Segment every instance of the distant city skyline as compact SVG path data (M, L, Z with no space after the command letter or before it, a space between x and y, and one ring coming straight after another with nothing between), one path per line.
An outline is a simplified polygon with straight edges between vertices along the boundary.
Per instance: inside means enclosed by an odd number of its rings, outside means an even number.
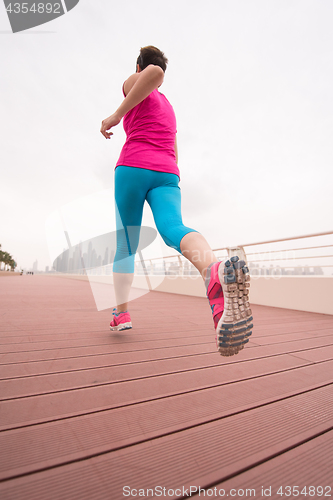
M111 264L114 262L116 246L115 233L108 233L96 238L82 242L65 250L53 261L52 270L62 273L74 273L109 266L109 272L113 272ZM273 264L267 259L260 264L249 261L249 266L252 276L261 275L285 276L290 275L324 275L325 273L321 265L317 265L300 263L299 265L291 266L292 258L285 258L286 264ZM158 273L163 272L166 274L178 273L180 266L179 260L160 263L152 263L149 259L144 262L148 272L152 271ZM185 260L180 264L185 274L192 274L197 272L194 266ZM136 264L136 272L140 272L140 260ZM33 265L33 271L37 271L37 260ZM107 246L113 239L113 247ZM332 263L331 273L332 275L333 265Z

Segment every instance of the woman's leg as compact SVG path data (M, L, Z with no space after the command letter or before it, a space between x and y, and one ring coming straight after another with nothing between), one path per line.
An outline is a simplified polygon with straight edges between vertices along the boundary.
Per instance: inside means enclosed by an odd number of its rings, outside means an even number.
M198 269L205 281L207 296L212 312L216 337L217 347L222 356L228 356L237 354L249 340L252 330L252 315L248 298L249 272L245 262L235 255L223 263L218 261L207 242L202 235L183 225L181 215L181 198L178 183L173 185L170 178L170 184L158 187L148 192L147 199L152 209L157 228L166 243L180 252Z
M200 233L194 232L188 232L182 239L180 243L180 248L181 252L198 270L204 279L206 278L207 268L213 263L217 261L217 259L208 243L204 237Z
M134 276L134 263L135 255L139 241L143 209L146 193L145 183L141 180L142 169L123 166L118 166L115 171L115 192L116 214L117 240L117 248L113 266L113 279L117 304L117 313L127 311L128 305L128 299Z
M157 187L148 192L147 200L151 207L153 212L155 222L158 230L166 244L183 254L199 271L204 280L207 294L212 311L215 328L216 328L224 309L224 301L222 287L217 274L218 268L220 264L204 237L193 229L187 227L183 225L181 214L181 195L175 175L169 174L169 184Z
M163 179L161 176L163 184L149 191L147 196L147 200L152 210L157 228L162 237L167 245L175 249L182 254L197 268L204 279L205 279L208 266L217 261L214 254L206 240L201 234L183 224L181 213L181 193L178 184L179 178L173 174L165 174Z

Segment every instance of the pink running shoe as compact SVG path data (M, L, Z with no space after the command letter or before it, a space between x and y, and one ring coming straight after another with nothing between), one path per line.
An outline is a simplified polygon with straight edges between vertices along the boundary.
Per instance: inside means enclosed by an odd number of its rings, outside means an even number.
M215 329L217 334L216 339L217 348L222 356L229 356L237 354L249 340L253 326L252 322L253 318L249 302L249 293L250 281L249 270L246 265L245 258L246 260L244 249L238 246L236 249L227 249L231 258L221 263L214 263L207 272L210 271L209 282L207 289L207 295L213 311ZM216 297L220 285L222 292L222 297ZM221 313L222 300L223 302L223 308ZM216 318L219 319L216 325Z
M110 324L110 330L113 331L120 331L133 328L132 327L132 325L130 315L127 311L119 313L118 314L116 308L114 308L112 313L114 317Z
M221 317L224 310L224 300L222 287L219 278L218 272L221 262L216 262L207 269L206 281L207 287L207 295L210 305L212 311L215 330Z

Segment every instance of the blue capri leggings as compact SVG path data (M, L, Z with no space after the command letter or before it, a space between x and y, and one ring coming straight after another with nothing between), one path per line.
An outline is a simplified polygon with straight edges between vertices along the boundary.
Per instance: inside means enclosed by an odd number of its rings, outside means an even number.
M117 236L117 248L112 271L119 273L133 273L135 254L138 247L144 202L147 201L151 208L158 231L166 244L181 253L180 246L181 239L188 233L196 231L183 225L181 214L181 193L178 185L179 179L176 174L167 173L140 168L124 166L118 166L115 171L115 192ZM130 234L126 228L130 226Z

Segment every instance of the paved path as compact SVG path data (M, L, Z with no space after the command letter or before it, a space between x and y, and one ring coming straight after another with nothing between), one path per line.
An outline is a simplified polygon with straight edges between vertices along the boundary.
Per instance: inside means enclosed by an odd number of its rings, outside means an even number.
M156 292L152 292L131 303L131 311L134 328L126 333L109 332L110 310L97 312L88 282L49 276L25 276L4 279L0 285L0 500L117 500L136 497L184 498L200 486L211 499L227 496L264 498L262 487L274 498L283 499L290 493L288 487L298 486L290 495L302 498L332 495L333 421L333 316L258 306L253 306L255 327L252 340L238 356L223 359L216 351L210 309L205 299Z

